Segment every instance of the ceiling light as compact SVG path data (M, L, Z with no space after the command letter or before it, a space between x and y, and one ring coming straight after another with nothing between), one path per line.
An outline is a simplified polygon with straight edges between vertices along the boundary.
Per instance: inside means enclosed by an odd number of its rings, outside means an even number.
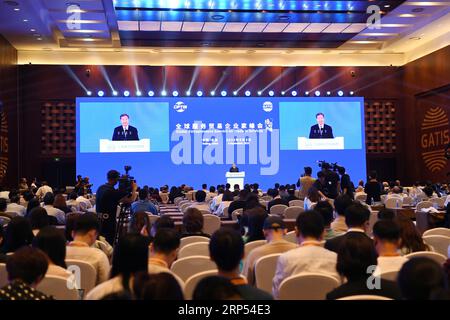
M20 11L20 9L18 8L14 8L14 11Z
M42 38L38 37L40 38L35 38L37 39L35 40L42 41Z
M30 20L27 19L23 19L23 22L28 22Z
M419 13L424 11L424 8L415 8L411 10L411 11L415 13Z
M35 29L30 29L31 32L35 32L37 30Z
M421 37L411 37L408 39L413 40L421 40Z
M216 15L212 15L211 18L216 21L218 21L224 19L224 16L219 14L214 14Z

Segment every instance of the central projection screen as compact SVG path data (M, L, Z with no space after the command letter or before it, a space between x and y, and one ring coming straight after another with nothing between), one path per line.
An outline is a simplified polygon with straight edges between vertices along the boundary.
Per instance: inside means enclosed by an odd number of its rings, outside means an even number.
M234 162L245 175L245 183L259 183L264 190L272 186L277 182L281 184L296 183L306 166L312 167L314 178L319 170L318 161L324 160L344 166L354 182L366 178L366 158L364 128L364 100L359 97L300 98L296 97L151 97L145 98L77 98L76 120L77 134L76 157L77 174L88 176L94 185L93 191L106 181L106 172L112 168L124 174L124 165L132 166L130 173L137 181L138 185L156 187L186 184L200 190L202 184L214 185L226 183L226 174Z

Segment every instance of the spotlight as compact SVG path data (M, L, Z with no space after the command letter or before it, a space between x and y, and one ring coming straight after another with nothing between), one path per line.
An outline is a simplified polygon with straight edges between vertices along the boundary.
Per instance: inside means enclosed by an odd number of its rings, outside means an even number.
M166 90L162 90L164 91L161 91L161 96L166 96L167 95L167 91Z
M175 98L176 97L179 95L178 90L177 92L176 90L172 92L172 94Z
M89 97L90 95L91 97L92 93L91 91L87 91L86 93Z
M296 95L297 97L297 91L293 90L291 93L291 95L295 97Z
M326 93L327 96L330 96L331 94L330 90L329 92L328 90Z
M247 97L251 95L251 93L248 89L246 92L245 90L245 96L247 96Z
M274 92L275 91L271 90L268 92L269 96L274 96Z
M112 94L113 96L117 96L118 94L118 92L114 90L113 89Z
M350 91L349 95L350 93L350 96L352 96L354 95L354 91Z
M125 90L123 94L126 98L127 97L130 95L130 92L127 90Z
M258 91L257 93L260 97L262 95L262 91Z
M211 91L210 94L211 96L215 96L215 91Z
M101 90L97 92L97 93L99 97L103 97L104 95L104 91Z
M285 91L282 91L281 94L282 95L284 96L285 95Z
M314 93L316 97L318 97L322 94L321 93L320 91L315 91L315 93Z
M149 91L148 92L148 96L153 97L155 93L153 93L155 92L151 90Z
M227 97L227 92L225 91L221 91L221 96L225 97L226 95Z
M139 90L137 90L136 93L137 96L141 96L142 94L143 93Z
M202 91L197 91L197 96L200 97L204 94L203 93Z
M305 91L305 96L309 96L310 92L309 94L309 91Z
M338 96L342 97L344 94L342 90L339 90L338 92Z
M236 91L234 91L233 94L235 96L237 96L238 92Z
M191 92L190 91L186 91L186 96L190 96L191 94Z

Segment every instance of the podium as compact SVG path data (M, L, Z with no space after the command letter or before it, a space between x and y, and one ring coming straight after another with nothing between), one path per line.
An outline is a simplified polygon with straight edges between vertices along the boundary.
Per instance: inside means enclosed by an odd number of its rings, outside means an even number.
M100 139L100 153L129 152L150 152L150 139L143 139L136 141L113 141L106 139Z
M333 139L310 139L303 137L298 137L298 150L344 150L344 137L337 137Z
M245 172L228 172L226 173L227 183L229 183L233 188L234 184L238 184L241 190L243 189L244 185Z

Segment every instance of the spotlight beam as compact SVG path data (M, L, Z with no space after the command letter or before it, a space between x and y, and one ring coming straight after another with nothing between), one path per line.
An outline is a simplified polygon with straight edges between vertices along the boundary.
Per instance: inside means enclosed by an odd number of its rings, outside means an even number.
M329 79L323 82L319 85L315 87L310 90L311 92L315 91L319 89L325 85L331 82L344 75L345 73L345 71L341 71Z
M267 86L260 90L260 91L264 92L265 91L272 86L281 79L288 74L293 71L293 68L288 68L286 69L285 69L273 80Z
M266 67L261 67L257 68L243 84L237 89L234 91L238 91L238 92L243 88L251 81L261 73L265 68Z
M229 67L227 67L222 73L222 75L218 82L213 91L217 92L219 88L219 87L223 82L227 76L228 74Z
M74 81L77 82L84 91L86 92L90 91L87 88L81 81L69 66L65 65L63 67L65 70Z
M196 66L193 72L192 78L188 89L187 91L190 92L192 92L192 88L195 83L196 80L198 76L200 71L200 67Z
M107 73L106 68L105 70L104 66L99 66L101 72L104 77L104 78L108 84L112 92L116 91L113 86Z
M135 91L138 92L140 91L138 80L136 68L136 66L132 66L131 68L132 76L134 81L135 87Z
M287 92L306 81L317 74L317 73L321 71L321 69L317 69L315 70L307 75L307 76L300 80L296 83L294 84L290 87L284 90L283 91Z

